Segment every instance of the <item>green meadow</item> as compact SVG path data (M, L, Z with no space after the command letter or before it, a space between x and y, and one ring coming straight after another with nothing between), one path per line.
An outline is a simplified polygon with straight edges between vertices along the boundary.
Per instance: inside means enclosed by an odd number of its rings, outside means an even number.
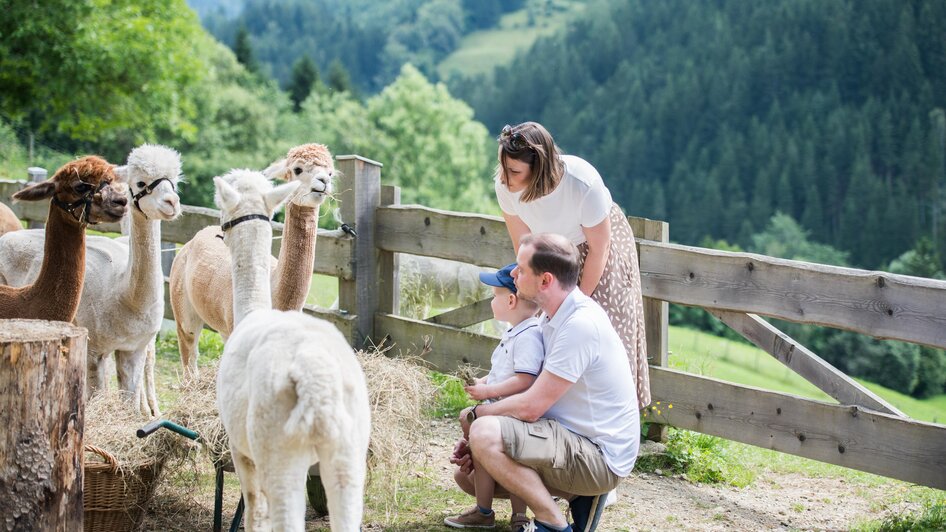
M518 53L526 50L540 37L550 35L566 27L567 23L585 8L584 2L577 2L569 0L555 0L548 2L549 12L530 16L526 8L504 15L500 20L498 28L473 32L465 36L456 50L441 61L437 69L441 79L447 79L454 72L466 76L481 74L490 74L495 67L508 63Z

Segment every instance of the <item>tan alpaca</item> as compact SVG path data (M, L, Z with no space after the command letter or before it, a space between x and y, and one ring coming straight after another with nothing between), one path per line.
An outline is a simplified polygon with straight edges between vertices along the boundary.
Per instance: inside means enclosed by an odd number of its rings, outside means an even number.
M335 171L332 157L326 146L319 144L307 144L290 149L285 159L276 162L264 171L265 177L293 181L301 181L301 185L288 204L282 244L278 261L270 256L271 281L273 286L272 303L277 310L301 310L308 293L314 264L318 216L320 205L331 192L331 181ZM217 331L226 339L233 327L233 308L229 250L223 243L220 226L208 226L200 231L179 251L173 263L170 276L171 306L176 321L181 361L187 375L197 376L198 344L200 331L205 324Z
M117 179L112 165L100 157L88 156L64 165L47 181L31 185L14 194L14 200L35 201L51 198L45 230L45 243L42 267L34 284L16 288L0 284L0 319L29 318L71 322L75 317L83 287L85 267L85 228L87 224L119 221L125 213L128 201L126 185Z
M16 214L6 205L0 202L0 236L6 233L22 229L22 225Z

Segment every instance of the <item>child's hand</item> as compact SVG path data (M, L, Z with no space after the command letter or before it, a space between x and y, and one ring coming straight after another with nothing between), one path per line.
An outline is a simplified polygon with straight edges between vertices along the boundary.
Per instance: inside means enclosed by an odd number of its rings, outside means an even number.
M475 384L473 385L464 387L464 389L473 400L481 401L490 398L488 391L487 385L483 384Z
M485 377L478 378L476 379L474 384L479 385L485 385L487 382L487 377L483 376Z
M462 473L470 473L473 469L473 464L470 450L466 439L460 438L455 445L453 452L449 459L450 463L457 465Z

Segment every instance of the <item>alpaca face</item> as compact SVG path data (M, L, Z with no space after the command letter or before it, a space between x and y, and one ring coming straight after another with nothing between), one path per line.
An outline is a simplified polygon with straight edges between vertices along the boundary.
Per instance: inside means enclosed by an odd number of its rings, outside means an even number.
M292 182L273 187L272 183L261 173L248 170L232 170L227 175L214 178L216 190L215 199L216 204L221 210L221 224L247 216L260 215L271 219L275 211L299 186L298 182ZM226 230L224 241L229 244Z
M127 165L116 170L129 186L137 208L150 220L174 220L181 214L180 198L176 190L181 174L181 166L180 155L172 149L162 146L146 144L135 149L129 155Z
M54 204L70 214L76 222L94 224L104 222L116 222L122 218L126 212L128 200L128 186L118 179L112 165L100 157L94 156L87 156L63 165L49 180L29 186L13 195L16 200L36 201L51 198Z
M290 201L299 206L316 208L321 205L327 197L331 195L333 190L332 181L335 176L335 170L332 156L327 147L321 144L305 144L289 149L286 158L274 163L263 172L267 177L289 181L297 181L301 183L300 187Z
M334 169L328 169L317 167L312 169L300 171L298 179L292 179L301 183L291 202L300 206L314 208L320 206L333 191L333 187L332 183L334 175Z

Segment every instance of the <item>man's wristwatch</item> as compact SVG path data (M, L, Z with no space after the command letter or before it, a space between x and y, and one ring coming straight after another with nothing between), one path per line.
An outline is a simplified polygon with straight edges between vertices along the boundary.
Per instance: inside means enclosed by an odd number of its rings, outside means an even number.
M467 422L470 424L477 419L476 409L479 405L478 404L473 406L473 408L468 411L466 418Z

